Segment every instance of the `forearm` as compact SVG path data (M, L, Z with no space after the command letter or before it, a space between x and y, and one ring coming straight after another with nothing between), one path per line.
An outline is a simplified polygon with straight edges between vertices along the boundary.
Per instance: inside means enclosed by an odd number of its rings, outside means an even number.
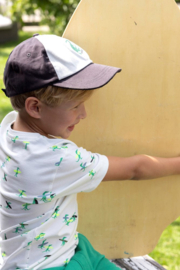
M134 174L132 180L138 180L158 178L172 175L176 175L180 174L180 157L170 158L163 158L155 157L144 155L140 155L136 157L138 158L137 163L135 167Z
M167 176L180 174L180 157L170 158L163 158L155 157L144 155L138 155L126 158L116 157L108 157L109 161L109 168L107 173L103 181L118 180L142 180L158 178Z

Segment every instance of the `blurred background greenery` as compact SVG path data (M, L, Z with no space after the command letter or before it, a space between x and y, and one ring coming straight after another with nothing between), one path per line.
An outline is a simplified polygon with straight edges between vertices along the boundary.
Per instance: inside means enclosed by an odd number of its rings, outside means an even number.
M78 4L80 0L23 0L1 0L3 5L0 5L0 14L8 16L13 20L11 21L16 21L20 30L28 22L24 22L23 16L28 15L35 15L40 14L41 20L38 24L44 25L48 25L50 29L54 34L61 35L71 16ZM30 21L31 25L34 23Z
M45 30L51 33L61 35L63 32L73 12L77 6L80 0L11 0L13 1L6 0L0 0L0 14L10 17L14 21L18 21L18 40L6 43L0 45L0 89L4 88L3 79L3 73L6 61L10 53L15 46L24 40L28 38L32 37L32 31L28 32L23 30L25 26L38 26L45 25L49 27ZM167 227L162 234L156 247L149 255L160 264L168 270L180 270L180 217ZM12 110L12 108L9 100L1 90L0 93L0 122L7 113ZM40 21L24 21L22 17L26 15L30 16L34 14L36 17L37 11L40 13ZM38 33L42 34L44 33L39 27ZM5 3L5 7L1 5L2 1ZM180 3L180 0L178 0L175 2Z

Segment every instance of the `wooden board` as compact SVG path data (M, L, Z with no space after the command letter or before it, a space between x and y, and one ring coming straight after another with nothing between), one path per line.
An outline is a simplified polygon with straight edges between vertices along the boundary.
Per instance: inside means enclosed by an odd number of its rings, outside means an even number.
M82 0L79 5L65 31L64 36L79 45L87 51L94 62L120 67L122 71L106 86L96 91L94 95L87 103L88 118L80 123L70 138L78 145L92 151L107 155L116 155L125 157L140 154L145 154L165 157L176 156L180 155L180 21L180 12L174 0ZM154 249L163 230L180 215L180 176L138 182L130 181L103 183L92 193L78 195L80 220L78 229L90 239L94 247L109 258L115 258L137 256L147 254Z

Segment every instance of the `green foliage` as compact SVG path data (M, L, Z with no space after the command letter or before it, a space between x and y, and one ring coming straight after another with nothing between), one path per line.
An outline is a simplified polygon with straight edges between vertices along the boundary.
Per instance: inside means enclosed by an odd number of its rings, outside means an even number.
M18 21L18 22L21 27L23 25L22 16L23 14L27 14L30 15L35 14L35 10L40 10L42 18L42 24L45 24L49 26L51 31L55 34L60 35L64 32L63 31L67 24L71 16L78 4L80 0L27 0L12 0L12 5L11 9L12 19Z
M180 217L176 220L166 228L162 234L158 243L154 250L148 255L150 256L161 265L165 267L165 269L170 270L180 270Z

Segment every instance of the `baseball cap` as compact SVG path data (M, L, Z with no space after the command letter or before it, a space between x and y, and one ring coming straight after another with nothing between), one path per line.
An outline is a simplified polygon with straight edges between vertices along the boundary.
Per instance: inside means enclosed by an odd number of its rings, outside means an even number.
M36 34L31 38L27 39L14 48L7 61L4 72L4 81L6 89L2 89L8 97L36 90L50 85L70 89L78 89L89 90L99 88L106 84L114 77L116 73L121 71L120 68L97 64L93 63L88 54L80 47L71 41L67 39L54 35L42 35Z

